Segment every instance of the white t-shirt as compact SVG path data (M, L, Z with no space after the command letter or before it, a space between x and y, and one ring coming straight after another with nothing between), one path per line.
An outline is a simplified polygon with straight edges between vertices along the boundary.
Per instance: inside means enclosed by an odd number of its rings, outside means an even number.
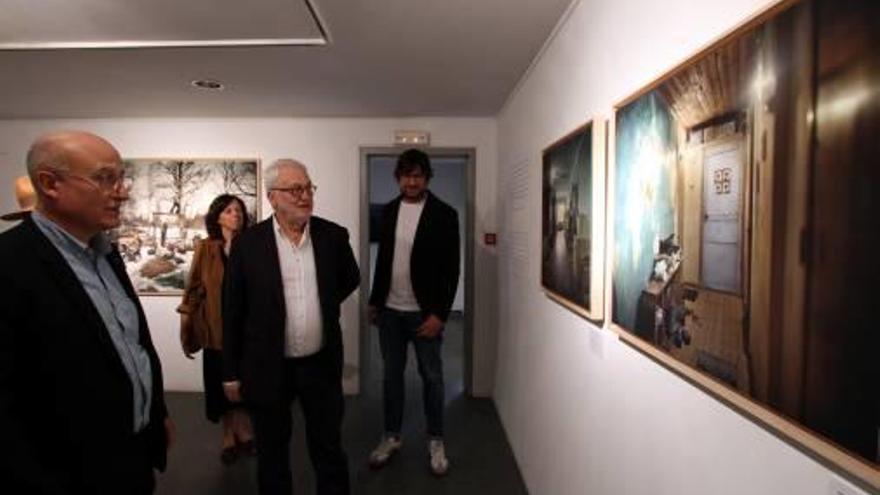
M415 203L401 201L397 219L395 234L394 257L392 265L391 284L386 306L399 311L420 311L413 289L410 270L410 262L414 240L420 217L424 208L425 200Z

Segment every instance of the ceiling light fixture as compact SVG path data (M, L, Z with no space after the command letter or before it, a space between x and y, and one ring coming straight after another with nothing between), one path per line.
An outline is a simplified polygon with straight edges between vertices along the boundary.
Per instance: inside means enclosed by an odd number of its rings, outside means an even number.
M191 86L202 90L217 91L221 91L225 88L224 84L216 80L208 79L197 79L190 82Z

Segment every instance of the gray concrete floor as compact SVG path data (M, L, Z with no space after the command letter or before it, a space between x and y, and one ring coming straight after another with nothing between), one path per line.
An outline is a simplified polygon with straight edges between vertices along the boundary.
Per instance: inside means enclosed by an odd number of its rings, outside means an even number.
M493 404L490 400L469 398L463 394L462 365L462 322L460 317L452 317L445 330L444 357L446 384L446 440L451 469L446 477L436 478L428 471L424 418L421 402L421 384L411 351L406 378L407 399L403 432L404 446L386 468L371 470L365 461L379 439L382 431L381 364L377 338L372 339L370 383L365 383L359 396L346 398L346 411L342 436L349 460L352 494L425 494L466 494L519 495L527 492ZM256 460L244 457L228 467L219 462L220 427L204 419L202 396L197 393L167 393L168 406L178 430L177 443L170 453L168 470L157 478L157 494L178 494L235 495L256 493ZM304 427L299 408L294 406L292 451L295 495L305 495L315 493L314 475L304 445Z

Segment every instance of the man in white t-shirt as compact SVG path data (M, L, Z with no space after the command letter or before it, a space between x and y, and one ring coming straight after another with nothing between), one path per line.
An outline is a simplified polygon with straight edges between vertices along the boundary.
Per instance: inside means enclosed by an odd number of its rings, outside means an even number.
M400 155L394 174L402 193L384 207L380 227L380 240L373 286L369 302L371 318L379 326L381 348L384 364L383 384L384 436L370 456L370 465L375 468L384 466L402 444L401 433L404 399L404 374L409 343L413 344L423 385L431 472L437 475L445 475L449 467L443 436L444 387L441 352L442 332L456 293L460 268L459 226L457 212L430 192L427 187L433 174L428 156L420 150L410 149Z

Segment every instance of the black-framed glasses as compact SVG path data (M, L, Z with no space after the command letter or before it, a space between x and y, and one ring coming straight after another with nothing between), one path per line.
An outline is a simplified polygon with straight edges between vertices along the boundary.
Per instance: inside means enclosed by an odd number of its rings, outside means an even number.
M63 176L78 179L103 192L107 193L120 191L129 192L133 184L133 178L127 175L123 172L117 172L106 170L100 171L88 176L77 174L64 170L55 170L54 172Z
M285 193L289 195L294 199L298 199L302 197L307 191L310 196L314 196L318 187L314 184L310 183L305 185L297 184L290 187L283 188L279 187L274 187L270 190L276 191L280 191Z

